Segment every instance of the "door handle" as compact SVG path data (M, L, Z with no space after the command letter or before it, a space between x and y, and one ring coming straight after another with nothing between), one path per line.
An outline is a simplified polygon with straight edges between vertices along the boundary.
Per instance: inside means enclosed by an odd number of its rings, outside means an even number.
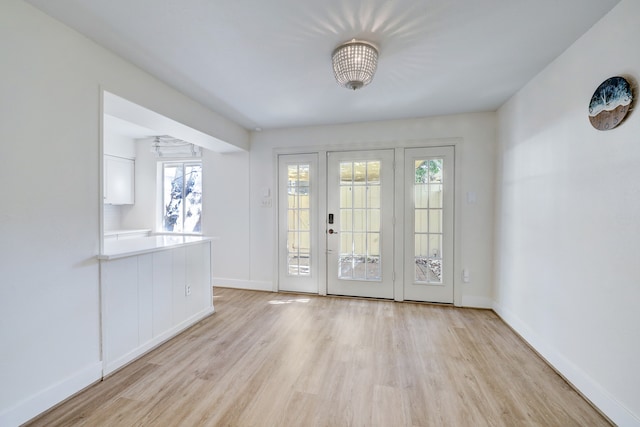
M338 234L338 232L333 230L334 229L329 229L328 232L328 234Z

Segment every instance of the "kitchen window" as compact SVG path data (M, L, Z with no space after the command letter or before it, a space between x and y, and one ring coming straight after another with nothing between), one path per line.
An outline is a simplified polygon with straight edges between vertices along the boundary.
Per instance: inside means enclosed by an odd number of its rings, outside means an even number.
M202 201L202 162L167 162L162 164L162 199L161 226L163 232L180 233L201 233Z

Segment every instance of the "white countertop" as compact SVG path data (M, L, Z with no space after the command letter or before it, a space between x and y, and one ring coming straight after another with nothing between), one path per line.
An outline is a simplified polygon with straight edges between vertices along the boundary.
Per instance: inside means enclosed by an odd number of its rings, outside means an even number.
M135 238L123 240L104 240L104 250L102 254L97 256L99 260L109 260L132 256L169 249L177 247L190 245L208 241L217 240L217 238L204 236L164 235L155 236Z
M125 229L121 230L112 230L106 231L104 232L104 236L110 236L125 235L143 233L151 233L152 229Z

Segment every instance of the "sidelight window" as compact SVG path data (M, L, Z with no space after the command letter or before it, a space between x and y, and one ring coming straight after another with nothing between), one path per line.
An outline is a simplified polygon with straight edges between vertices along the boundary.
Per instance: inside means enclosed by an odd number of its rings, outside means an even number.
M442 256L443 234L443 175L442 171L443 159L415 160L414 208L415 276L415 282L442 283Z
M287 191L287 272L289 276L309 276L311 272L310 258L311 254L311 233L310 186L310 164L292 164L287 167L288 182Z

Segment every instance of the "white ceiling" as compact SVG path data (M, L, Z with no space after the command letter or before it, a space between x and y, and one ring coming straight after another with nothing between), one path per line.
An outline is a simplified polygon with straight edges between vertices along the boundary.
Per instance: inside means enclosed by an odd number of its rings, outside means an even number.
M26 0L33 5L103 45L213 110L249 129L285 127L418 117L457 113L495 110L570 45L620 0L198 0ZM365 39L378 45L380 50L379 68L371 85L355 92L338 87L332 75L330 56L336 45L353 38Z

